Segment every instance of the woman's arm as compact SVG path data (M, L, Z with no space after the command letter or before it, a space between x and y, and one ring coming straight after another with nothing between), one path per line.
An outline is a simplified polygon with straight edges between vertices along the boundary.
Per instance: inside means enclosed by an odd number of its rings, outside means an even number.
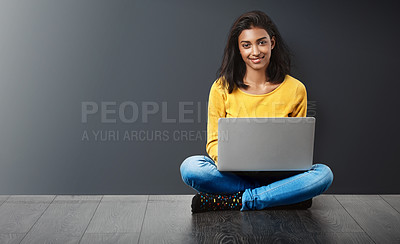
M292 113L290 117L306 117L307 113L307 93L304 84L300 83L297 88L296 91L296 95Z
M226 117L226 110L225 105L226 95L222 88L221 89L220 81L218 78L213 84L210 90L209 96L208 109L207 135L207 139L206 150L208 154L214 161L217 166L218 156L218 119L222 117Z

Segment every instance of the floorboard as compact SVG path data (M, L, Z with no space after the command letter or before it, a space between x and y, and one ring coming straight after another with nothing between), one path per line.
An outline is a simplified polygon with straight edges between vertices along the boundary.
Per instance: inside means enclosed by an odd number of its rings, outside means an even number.
M0 243L5 244L15 244L20 243L22 239L25 235L24 233L7 233L5 234L0 234Z
M278 210L268 209L256 211L220 211L191 214L191 195L88 195L84 196L74 195L0 195L0 243L74 243L78 244L103 243L210 243L361 243L400 243L400 232L397 231L400 224L400 195L330 195L324 194L314 198L312 207L306 210Z
M191 196L187 195L150 195L148 201L146 213L144 219L142 231L142 235L146 235L154 233L192 232L191 209L190 204Z
M144 217L148 196L146 195L136 195L134 196L104 196L90 224L85 233L99 233L103 234L110 233L140 233Z
M400 243L400 233L398 230L398 226L400 226L400 214L381 197L378 195L335 195L336 198L346 210L362 228L366 234L370 236L375 243Z
M250 244L259 243L291 243L295 244L299 243L310 244L314 243L319 244L327 244L331 243L342 244L342 243L349 244L370 244L374 243L364 232L354 233L281 233L277 233L274 235L260 233L255 235L249 234L223 233L214 232L210 233L198 232L193 232L191 233L171 233L167 234L155 233L151 235L147 235L141 238L139 243L182 243L246 243Z
M400 195L380 195L385 201L400 213Z
M0 207L9 197L9 195L0 195Z
M36 196L18 195L9 197L0 207L0 234L23 234L27 233L40 217L50 204L53 200L55 196Z
M323 232L327 233L332 232L363 232L363 230L351 216L343 207L333 195L320 195L313 198L313 202L312 206L309 210L305 211L298 210L297 212L307 232L316 233Z
M57 196L40 218L33 226L32 228L24 238L21 243L78 243L89 223L100 201L101 196Z
M80 242L80 244L121 244L134 243L138 243L140 233L138 232L136 233L103 233L105 234L97 233L85 233L85 234Z

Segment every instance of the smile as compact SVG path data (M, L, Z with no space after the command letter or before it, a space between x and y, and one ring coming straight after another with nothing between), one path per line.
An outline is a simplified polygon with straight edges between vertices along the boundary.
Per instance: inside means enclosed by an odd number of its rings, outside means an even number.
M255 59L252 59L250 58L251 61L256 64L256 63L260 63L261 61L265 56L263 56L263 57Z

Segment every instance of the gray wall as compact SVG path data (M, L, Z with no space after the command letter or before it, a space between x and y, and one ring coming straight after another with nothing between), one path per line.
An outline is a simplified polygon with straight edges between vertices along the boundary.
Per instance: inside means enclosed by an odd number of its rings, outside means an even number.
M294 54L292 74L306 85L311 106L308 114L317 118L314 161L330 165L336 178L328 193L400 193L397 176L399 169L399 138L398 65L400 35L398 26L399 20L396 3L381 1L370 3L366 1L166 1L101 1L97 0L73 1L1 1L0 21L0 194L186 194L195 192L182 182L179 170L180 163L190 155L205 154L205 135L208 92L220 63L229 28L233 22L241 13L256 9L264 11L272 17ZM87 116L87 123L81 107L88 104L99 105L99 112ZM123 137L125 132L148 133L144 141ZM107 137L103 141L95 138L94 133L119 133L119 138ZM183 137L181 133L198 133L197 137ZM146 114L159 106L159 110L146 118ZM163 133L160 138L152 137L153 133ZM134 118L139 115L135 121L128 123L125 119ZM83 138L86 130L88 138ZM101 109L102 103L107 110Z

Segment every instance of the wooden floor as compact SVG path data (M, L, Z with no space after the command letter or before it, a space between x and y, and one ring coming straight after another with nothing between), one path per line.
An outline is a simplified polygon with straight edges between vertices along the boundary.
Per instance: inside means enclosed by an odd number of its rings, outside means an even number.
M400 243L400 195L321 195L313 199L313 206L307 210L223 211L191 214L191 195L103 195L80 196L74 195L14 195L8 196L0 195L0 243L143 243L308 243Z

